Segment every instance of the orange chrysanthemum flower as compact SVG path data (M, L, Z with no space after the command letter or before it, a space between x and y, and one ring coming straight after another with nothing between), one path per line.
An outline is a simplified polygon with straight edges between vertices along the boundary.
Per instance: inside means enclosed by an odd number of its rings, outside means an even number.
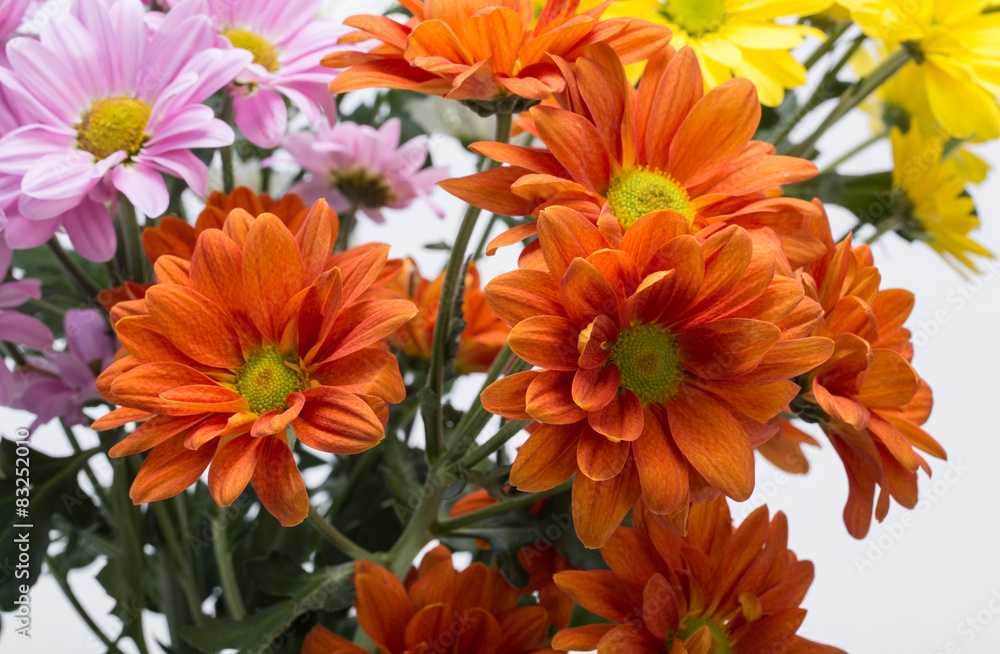
M208 229L199 236L190 262L173 255L160 256L155 265L156 283L141 300L118 303L110 313L115 330L128 354L111 365L97 380L100 393L120 408L94 422L93 429L103 430L142 420L143 424L111 449L110 456L123 456L151 449L132 486L130 496L136 504L172 497L195 482L211 462L207 485L217 503L227 507L251 481L265 508L285 525L299 524L308 513L308 496L285 435L289 425L303 444L327 452L346 454L367 450L383 439L389 404L403 400L404 388L395 358L377 343L417 313L409 300L358 300L384 267L389 246L375 245L330 257L336 216L322 200L308 214L296 238L277 216L266 213L255 219L240 208L231 212L221 229Z
M518 559L521 565L529 575L529 582L522 592L538 594L539 604L548 611L550 622L557 627L564 628L568 626L572 617L573 601L554 584L553 575L558 572L575 568L552 544L546 541L540 541L533 544L524 546L518 551ZM457 516L497 504L499 500L490 496L486 489L480 489L460 498L450 509L449 516ZM532 514L537 514L550 499L546 498L532 505L531 510ZM477 539L476 544L481 549L488 550L492 547L488 542Z
M455 654L543 654L552 650L543 649L549 625L546 611L540 606L519 606L520 592L507 584L497 569L476 562L460 572L454 570L449 549L441 545L425 555L416 571L411 571L405 584L386 570L368 561L355 562L356 611L359 624L377 645L381 654L433 654L440 651ZM308 634L303 645L302 654L369 654L365 650L317 624Z
M323 65L345 69L329 84L332 94L373 87L405 89L465 101L482 114L516 113L564 88L563 74L551 57L574 60L586 45L599 42L609 44L628 64L643 61L666 46L671 36L670 29L630 17L599 21L604 6L576 15L580 0L555 0L548 2L536 21L531 0L402 0L401 4L414 15L405 25L383 16L361 15L349 17L344 23L359 30L342 38L341 42L359 42L375 39L381 43L367 52L338 51L323 58Z
M822 254L822 245L801 223L820 214L814 205L802 200L780 197L778 186L814 177L818 169L808 160L776 155L772 145L751 139L759 123L761 108L752 82L735 77L706 93L695 53L688 47L676 53L669 47L650 60L637 92L630 84L619 60L605 47L595 46L574 65L561 65L567 72L567 90L558 96L562 108L544 105L531 108L533 128L547 150L490 142L474 143L470 149L509 165L439 184L460 199L500 215L534 216L550 205L571 206L591 218L613 240L648 212L670 209L680 212L699 229L715 223L736 224L749 229L767 225L781 235L793 267L809 262ZM503 233L490 243L488 253L534 235L536 225L530 222ZM538 252L534 243L525 250L525 257ZM537 257L521 262L522 268L537 263Z
M154 263L161 255L169 254L190 261L199 235L207 229L222 229L227 216L235 209L241 209L256 217L266 212L278 217L293 233L297 232L305 218L307 208L299 196L289 192L279 200L275 200L267 193L256 194L247 187L238 187L229 194L219 191L212 192L206 200L206 205L193 227L184 219L174 216L165 216L156 227L148 227L143 230L142 241L144 251L150 262ZM335 221L334 226L335 231L339 224Z
M418 307L419 313L415 318L386 339L388 343L408 355L424 360L430 359L439 301L444 278L444 271L433 281L422 278L414 260L407 258L392 267L379 290L387 297L400 297L412 300ZM465 289L462 308L466 325L461 335L455 366L459 374L486 372L506 342L509 327L495 315L486 303L481 287L478 271L474 263L469 265L465 278Z
M829 254L811 268L815 298L824 306L824 319L814 333L835 340L835 350L831 359L810 373L804 385L805 394L792 405L802 419L820 424L844 463L849 482L849 496L843 515L850 534L861 539L869 532L874 502L876 519L881 521L888 512L890 496L906 508L913 508L918 500L917 471L921 467L930 475L930 467L914 448L941 459L947 458L944 449L919 426L927 422L933 403L931 391L910 364L913 354L909 330L902 327L913 308L914 294L901 289L879 290L880 276L867 245L853 247L850 235L835 246L826 227ZM876 486L881 490L875 504Z
M843 654L843 650L804 639L796 634L807 612L799 606L814 578L813 563L799 560L787 547L787 520L781 511L770 522L766 506L755 510L735 531L725 499L721 498L692 508L689 534L682 537L663 528L645 508L633 512L633 528L620 527L601 552L611 570L558 572L555 582L582 607L617 624L596 624L564 630L553 636L552 647L562 651L596 651L600 654L624 652L650 654L763 654L780 651L790 654Z
M834 346L828 338L807 337L820 319L820 305L805 296L801 282L776 272L775 255L764 233L752 235L739 226L715 226L692 236L685 216L670 210L645 215L626 232L617 250L591 248L602 239L598 227L572 209L552 207L539 214L539 240L548 271L518 270L499 276L486 286L487 302L513 328L507 343L522 359L540 368L502 378L482 394L484 408L510 419L534 419L542 423L518 452L511 471L511 484L524 491L546 491L573 475L573 514L578 535L587 547L601 547L641 494L655 514L682 526L689 503L710 500L720 491L742 502L754 490L754 447L770 438L778 428L767 424L796 397L799 387L789 379L813 369L829 357Z
M144 298L146 292L153 284L138 284L130 281L126 281L123 285L106 289L97 294L95 299L101 307L110 312L114 306L120 302L131 301Z

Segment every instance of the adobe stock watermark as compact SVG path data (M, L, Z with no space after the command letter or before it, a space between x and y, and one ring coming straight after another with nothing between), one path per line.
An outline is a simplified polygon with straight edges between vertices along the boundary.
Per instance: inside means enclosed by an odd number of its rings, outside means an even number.
M955 628L956 637L948 641L942 646L929 651L928 654L960 654L968 650L962 648L971 644L1000 616L1000 589L995 587L990 590L989 595L980 608L973 613L968 615L957 624Z
M853 562L858 573L863 576L879 562L919 523L921 517L930 512L972 469L959 459L947 462L947 467L932 479L920 484L919 500L912 510L905 511L897 520L889 523L883 523L876 528L877 533L870 534L863 542L867 546L863 555L854 555Z
M944 298L949 307L937 309L933 315L928 318L917 320L909 325L912 335L911 339L915 349L919 350L926 346L944 330L945 326L949 324L955 315L964 310L975 297L980 294L987 284L995 279L1000 273L1000 261L986 259L981 262L983 272L979 275L960 282L947 293Z

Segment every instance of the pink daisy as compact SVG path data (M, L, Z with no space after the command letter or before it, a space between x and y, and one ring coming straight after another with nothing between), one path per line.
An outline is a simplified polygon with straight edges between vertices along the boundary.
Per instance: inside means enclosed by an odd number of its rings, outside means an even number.
M14 393L12 408L29 411L37 416L30 428L31 431L55 418L62 418L68 426L89 425L93 420L81 411L86 405L102 402L96 388L97 371L105 369L113 362L116 346L106 315L98 309L72 309L67 312L64 319L67 347L62 353L47 349L43 356L28 355L28 364L13 373Z
M321 123L324 113L332 118L336 116L336 105L328 89L332 72L318 63L327 52L341 48L335 41L348 30L341 24L329 19L315 18L321 7L321 0L289 0L282 2L271 0L209 0L209 8L217 30L232 45L252 52L253 60L237 77L232 90L235 121L240 130L249 141L263 148L275 148L286 134L287 114L284 96L305 115L311 125Z
M289 191L299 194L307 204L323 197L340 215L357 209L377 223L385 222L381 208L402 209L407 207L418 197L423 198L440 218L444 213L429 197L438 182L448 177L447 169L439 167L423 167L428 151L427 135L418 136L400 145L401 125L398 119L387 120L378 130L370 126L344 122L333 125L323 122L318 124L316 133L306 132L293 133L285 139L283 146L292 156L296 164L307 172L307 178L293 186Z
M243 50L215 48L217 38L203 0L183 0L165 16L148 20L140 0L78 0L68 15L55 16L42 28L39 40L18 36L6 45L10 69L0 68L0 79L10 103L19 103L33 120L0 138L0 178L0 207L9 212L8 243L17 247L46 240L62 225L80 254L97 262L110 259L115 250L114 228L107 205L119 190L146 216L158 216L166 210L169 197L161 172L180 177L197 193L206 193L207 167L191 152L191 148L216 148L233 143L234 131L201 102L233 80L253 56Z

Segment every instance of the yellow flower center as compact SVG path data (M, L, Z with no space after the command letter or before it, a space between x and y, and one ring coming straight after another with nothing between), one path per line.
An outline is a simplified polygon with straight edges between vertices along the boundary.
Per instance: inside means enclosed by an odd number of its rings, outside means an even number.
M689 616L682 622L679 630L666 640L669 648L674 639L685 640L706 625L711 633L712 643L706 654L731 654L732 650L729 641L729 634L723 625L716 619L698 616Z
M143 102L129 97L117 97L99 101L92 106L77 128L79 148L92 153L99 161L123 149L130 157L138 154L145 139L144 132L150 116L151 108Z
M640 166L624 172L612 180L606 196L613 213L621 225L626 229L647 213L669 209L677 211L686 216L690 222L694 214L691 208L686 190L668 175L656 169Z
M228 39L235 47L247 50L253 54L253 63L261 65L270 72L274 72L278 67L278 52L270 43L257 34L249 31L235 29L221 32L222 36Z
M659 11L667 20L679 26L690 35L697 36L718 31L726 21L725 0L664 0Z
M667 329L657 324L648 324L623 328L610 352L609 360L617 366L621 374L621 387L632 391L644 404L661 402L672 397L684 382L685 373L681 361L681 356L676 337Z
M304 376L293 364L295 360L283 356L276 348L268 347L249 356L244 366L236 372L236 391L247 400L252 413L263 414L273 410L283 411L286 407L286 398L290 393L302 391Z
M374 209L388 206L396 200L396 193L386 179L380 174L359 167L336 171L330 175L329 184L337 189L350 202L360 207L365 207Z

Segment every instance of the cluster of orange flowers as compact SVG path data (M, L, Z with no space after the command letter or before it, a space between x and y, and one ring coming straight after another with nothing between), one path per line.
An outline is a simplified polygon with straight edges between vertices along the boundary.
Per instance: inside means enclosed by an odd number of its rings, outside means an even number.
M548 2L537 20L528 0L403 1L413 16L404 26L386 17L356 16L346 42L380 41L371 51L332 53L325 63L347 68L331 85L338 92L367 87L407 88L470 102L480 111L522 112L519 122L544 148L477 142L471 149L504 165L441 185L475 207L528 220L493 239L488 252L535 237L521 252L518 267L480 288L476 268L466 271L463 333L456 364L460 372L485 371L505 344L534 369L500 378L481 395L484 408L504 418L535 421L510 470L510 484L522 492L548 491L572 477L573 521L582 544L600 549L611 571L576 571L562 558L541 562L529 588L541 594L545 606L521 606L521 593L480 563L456 573L448 550L433 550L404 582L370 561L356 563L358 622L384 653L443 652L500 654L545 651L550 623L566 628L572 601L613 623L562 630L550 647L564 651L754 654L780 643L790 652L840 652L795 636L813 567L787 550L785 518L757 511L734 531L725 499L746 500L754 490L755 450L792 472L803 472L802 442L814 442L787 421L793 417L820 425L844 463L851 491L843 519L859 539L888 509L889 497L910 508L917 500L917 469L929 467L914 448L943 459L944 450L921 428L932 407L930 389L909 364L914 352L903 324L914 301L905 290L883 290L868 247L833 241L823 206L783 196L779 186L815 176L816 166L753 139L762 112L753 83L737 77L707 91L693 50L673 51L666 28L628 19L600 20L602 7L578 14L578 1ZM117 457L151 449L130 492L136 503L168 498L194 483L205 471L215 501L228 506L251 482L266 509L287 526L303 521L310 504L285 434L288 427L310 448L340 454L360 453L383 439L389 404L403 401L405 390L393 348L417 359L429 359L443 279L423 280L411 259L387 262L388 246L368 244L331 255L339 224L322 201L309 209L291 195L278 201L243 192L213 197L195 227L170 217L142 238L157 277L150 289L124 289L110 315L125 352L98 380L102 396L122 407L96 422L96 430L143 422L111 451ZM318 625L305 644L307 654L365 651ZM638 89L629 82L623 64L648 60ZM470 495L464 510L493 500Z

